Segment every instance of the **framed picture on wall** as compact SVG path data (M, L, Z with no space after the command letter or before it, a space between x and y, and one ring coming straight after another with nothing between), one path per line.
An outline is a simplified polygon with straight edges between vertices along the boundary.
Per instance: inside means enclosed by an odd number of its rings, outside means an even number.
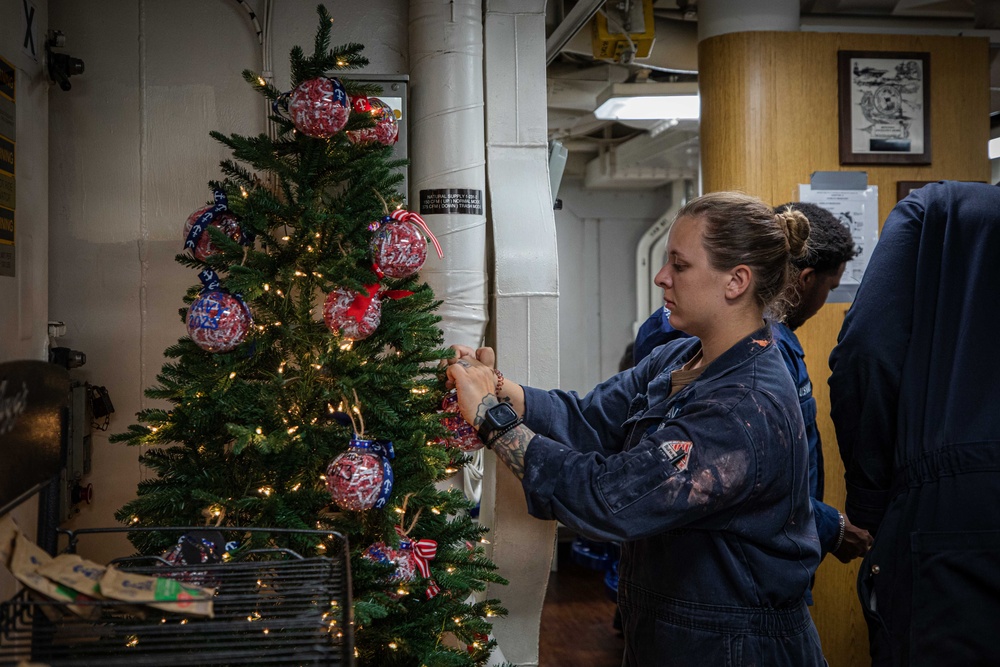
M937 181L922 180L920 181L897 181L897 186L896 199L897 203L902 200L912 192L930 183L937 182Z
M838 51L839 116L840 164L931 164L930 126L930 80L929 53L919 52Z

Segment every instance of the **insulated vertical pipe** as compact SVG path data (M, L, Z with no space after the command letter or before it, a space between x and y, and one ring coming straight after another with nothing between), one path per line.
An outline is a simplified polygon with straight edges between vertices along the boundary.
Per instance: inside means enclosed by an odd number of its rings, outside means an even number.
M410 4L410 71L411 75L410 150L411 208L417 208L441 243L445 258L441 259L431 252L421 274L442 302L439 312L446 345L459 344L478 346L484 340L487 317L487 288L485 192L485 162L482 9L480 0L412 0ZM483 455L478 451L464 469L463 480L466 497L479 503L482 493ZM459 191L472 195L462 200L448 198ZM450 212L437 212L447 208L457 209Z
M410 137L411 208L417 208L441 243L444 254L443 261L431 252L421 274L443 302L439 310L446 344L478 345L484 340L487 315L486 219L483 198L485 187L482 6L480 0L412 0L409 5L410 25ZM449 191L470 190L474 200L478 194L478 208L466 198L460 211L440 213ZM437 196L433 207L420 206L422 196Z

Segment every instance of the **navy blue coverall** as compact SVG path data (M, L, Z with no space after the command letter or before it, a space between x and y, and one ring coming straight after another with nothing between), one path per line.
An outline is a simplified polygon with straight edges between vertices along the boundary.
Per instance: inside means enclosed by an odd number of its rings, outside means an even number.
M830 384L833 418L846 471L847 513L853 523L870 531L876 539L859 572L858 591L868 624L874 666L997 665L1000 642L1000 377L1000 188L983 184L944 182L920 188L898 204L889 216L832 355Z
M809 493L821 548L821 559L836 546L839 538L840 515L837 509L824 503L824 473L822 445L817 424L817 404L812 392L812 385L804 359L804 351L797 337L791 329L782 323L773 323L772 328L776 344L795 385L804 422L809 453ZM678 331L670 325L667 311L661 308L652 314L641 326L637 334L632 356L637 364L656 347L677 338L687 338L688 334ZM811 594L807 598L811 605Z
M697 353L701 342L692 338L661 346L639 365L604 382L583 398L573 393L525 388L526 424L537 433L526 449L523 485L530 514L543 519L557 519L590 539L623 541L618 594L626 643L624 666L767 665L771 667L808 667L825 664L816 631L803 598L819 559L819 547L808 497L808 457L796 393L767 325L733 346L705 368L700 376L671 398L671 374Z

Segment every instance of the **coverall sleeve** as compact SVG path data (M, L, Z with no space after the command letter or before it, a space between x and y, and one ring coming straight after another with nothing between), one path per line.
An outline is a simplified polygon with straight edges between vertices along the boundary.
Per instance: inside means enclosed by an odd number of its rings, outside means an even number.
M535 432L548 437L578 451L592 451L609 454L620 449L624 438L623 422L628 418L633 401L647 387L650 378L657 374L657 369L653 368L649 359L645 359L637 366L622 372L608 379L582 398L577 393L557 390L544 391L525 386L525 424Z
M836 543L839 536L839 529L840 517L837 509L814 498L810 498L821 548L821 558L831 551Z
M724 528L736 508L752 495L758 462L744 422L736 417L729 407L720 402L704 400L690 403L660 429L646 435L632 448L608 456L592 451L578 451L550 437L536 435L527 447L523 485L530 514L541 519L556 519L573 529L595 540L635 540L671 529L695 524L708 528Z
M900 378L909 340L912 323L917 252L925 206L922 192L917 191L898 204L887 219L854 302L849 311L830 359L831 412L845 469L847 496L845 510L852 523L875 533L888 504L897 434L897 421Z

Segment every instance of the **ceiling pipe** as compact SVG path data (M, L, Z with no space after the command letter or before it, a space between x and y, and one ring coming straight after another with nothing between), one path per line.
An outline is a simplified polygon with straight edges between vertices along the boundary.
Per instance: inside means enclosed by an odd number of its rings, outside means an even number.
M550 64L561 51L566 44L591 20L605 0L579 0L570 11L565 18L552 32L546 41L546 64Z

